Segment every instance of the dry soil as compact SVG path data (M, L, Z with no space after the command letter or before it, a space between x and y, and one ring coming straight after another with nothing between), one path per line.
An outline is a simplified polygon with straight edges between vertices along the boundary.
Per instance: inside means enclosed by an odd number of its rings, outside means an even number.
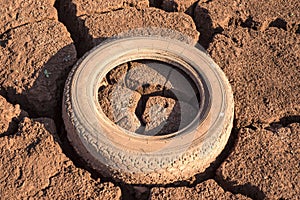
M0 170L0 197L6 199L165 199L298 199L300 195L299 135L300 131L300 1L292 0L198 0L118 0L114 1L106 0L29 0L1 0L0 5ZM143 27L161 27L175 30L187 35L204 46L215 61L225 72L233 88L235 101L235 120L231 138L224 152L205 173L196 175L193 183L178 182L168 185L126 185L103 177L87 167L75 153L67 141L61 117L61 96L66 76L76 60L94 46L102 42L109 37L128 30ZM109 81L113 82L120 78L120 73L116 72L110 76Z

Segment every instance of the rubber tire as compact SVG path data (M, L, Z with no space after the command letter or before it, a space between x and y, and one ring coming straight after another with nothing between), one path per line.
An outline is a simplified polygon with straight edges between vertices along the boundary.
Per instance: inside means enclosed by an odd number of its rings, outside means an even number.
M62 112L68 138L76 151L87 163L91 167L106 176L131 184L164 184L191 179L194 175L204 171L216 158L224 148L230 135L233 122L234 109L233 94L229 83L224 73L205 52L185 43L175 40L157 37L142 37L120 38L98 46L93 49L80 59L71 71L66 82L63 98ZM177 59L192 66L187 71L193 70L194 78L206 85L210 103L206 115L200 119L194 120L199 123L192 129L186 129L177 134L170 136L143 136L125 131L108 120L99 108L97 96L99 81L116 65L137 59L154 59L169 62Z

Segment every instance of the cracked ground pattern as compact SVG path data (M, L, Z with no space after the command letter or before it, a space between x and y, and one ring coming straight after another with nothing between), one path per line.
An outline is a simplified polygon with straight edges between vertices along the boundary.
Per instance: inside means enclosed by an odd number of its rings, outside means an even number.
M0 174L0 199L176 199L298 199L300 195L300 168L299 164L300 156L300 61L300 2L291 0L252 1L240 0L124 0L28 0L2 0L0 4ZM195 175L193 183L180 182L167 185L128 185L103 177L87 167L75 153L67 140L61 117L61 97L66 76L77 59L94 46L111 36L127 30L149 26L173 29L189 36L203 45L214 60L225 72L233 88L235 104L235 120L231 138L224 151L204 174Z

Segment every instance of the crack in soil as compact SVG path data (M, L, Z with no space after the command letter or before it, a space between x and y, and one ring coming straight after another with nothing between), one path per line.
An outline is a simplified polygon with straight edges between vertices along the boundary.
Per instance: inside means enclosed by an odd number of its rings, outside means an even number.
M70 2L70 7L73 7L69 9L73 11L70 13L66 13L69 15L64 15L66 11L62 10L61 9L60 4L62 4L62 1L60 0L56 0L54 6L57 11L58 15L58 21L62 23L67 29L70 34L71 37L74 42L75 47L77 52L77 58L79 58L83 56L90 48L82 44L82 42L80 42L80 38L78 34L72 30L72 27L78 27L74 25L77 23L75 21L78 19L81 19L80 16L76 16L76 12L77 10L76 5L72 2ZM89 38L92 38L92 36L88 34L88 31L86 26L84 26L84 30L78 30L76 31L81 31L85 33ZM78 24L84 24L84 20L80 20L80 22L78 22ZM84 16L86 15L81 15Z
M77 9L76 5L71 1L70 0L65 2L62 0L56 0L54 6L56 8L58 15L58 21L64 24L70 34L72 39L73 39L74 43L77 53L77 57L79 58L83 56L88 51L94 47L90 46L82 37L83 34L87 40L92 40L93 36L89 34L88 27L85 26L85 20L82 18L91 16L95 14L104 14L122 10L129 7L138 9L139 10L138 6L130 3L126 2L123 3L122 7L116 8L112 8L108 10L100 12L96 11L92 13L88 13L76 16ZM69 10L61 10L63 6L67 5L66 4L70 5L68 9ZM83 25L81 30L77 29L78 25L79 24ZM105 38L101 38L102 40L107 39ZM73 28L76 27L75 29Z
M300 24L296 25L299 27L296 29L296 34L300 34Z
M149 0L149 5L150 7L154 7L162 10L162 6L163 0Z
M123 8L118 8L105 11L101 12L97 12L90 14L89 13L76 16L76 18L89 17L90 17L94 14L106 14L112 12L123 10L126 8L121 7ZM131 6L134 8L135 8L135 6ZM64 23L62 21L59 22ZM65 24L64 25L67 27ZM131 7L130 5L129 7Z
M280 18L277 18L269 24L269 27L274 27L285 30L286 32L287 30L287 23L284 19Z
M270 123L271 127L273 124L281 124L283 128L284 127L288 127L291 124L296 123L300 123L300 115L291 115L293 116L288 116L280 118L279 121L277 121Z
M278 130L281 128L289 127L290 124L296 123L300 123L300 115L291 115L293 116L288 116L280 118L278 121L271 122L268 127L264 128L267 130L271 131L275 133L278 133Z
M266 196L263 191L262 191L256 186L249 183L248 183L241 185L234 185L237 183L230 181L224 180L222 177L218 176L214 179L218 184L224 191L228 191L232 193L233 194L240 194L248 197L252 199L261 200L265 199L266 197Z
M0 46L4 48L7 46L8 42L11 38L10 32L10 28L9 30L0 35Z
M34 198L41 192L43 192L43 195L45 195L47 191L47 188L48 190L51 186L52 179L56 177L61 173L59 172L56 173L48 178L49 182L48 182L47 186L43 187L45 188L40 188L42 189L38 191L33 195L28 198Z

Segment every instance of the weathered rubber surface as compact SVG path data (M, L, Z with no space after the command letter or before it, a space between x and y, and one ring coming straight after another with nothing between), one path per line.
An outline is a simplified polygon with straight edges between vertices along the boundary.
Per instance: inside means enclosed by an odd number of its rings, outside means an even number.
M165 184L190 178L194 175L204 171L215 159L225 147L232 128L234 107L232 90L228 81L223 72L206 53L188 44L175 40L157 37L136 36L138 37L120 38L101 45L93 49L77 62L70 73L65 86L63 105L63 116L69 139L77 152L90 166L100 172L105 176L111 176L117 180L133 184ZM208 108L205 114L199 114L189 127L174 134L163 136L144 136L128 132L120 128L106 118L99 106L97 96L99 83L109 70L122 63L139 59L154 59L175 64L183 65L187 73L190 73L194 81L205 85L208 102L204 106Z

